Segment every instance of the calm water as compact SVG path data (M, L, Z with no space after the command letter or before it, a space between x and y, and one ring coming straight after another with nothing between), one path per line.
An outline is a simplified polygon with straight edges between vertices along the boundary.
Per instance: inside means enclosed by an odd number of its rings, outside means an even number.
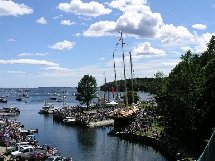
M74 89L64 89L53 90L53 88L47 89L31 89L29 93L30 97L25 100L27 103L23 101L19 102L15 100L17 93L20 93L11 90L6 92L5 90L1 91L1 95L8 95L8 104L0 103L0 107L16 106L21 110L21 114L15 118L21 121L24 126L28 129L30 128L34 129L38 128L39 132L36 136L40 144L47 144L51 146L56 147L61 154L68 157L71 156L74 161L103 161L101 160L110 161L167 161L161 154L156 152L153 148L122 140L116 137L111 137L106 134L113 129L109 128L104 129L100 128L92 128L70 127L59 124L53 121L52 116L47 116L38 114L38 112L44 104L44 101L48 101L51 94L56 92L62 95L66 95L65 102L70 105L74 105L78 103L73 95ZM57 106L62 107L62 102L55 102L51 102ZM148 94L143 94L142 92L143 98L148 96Z

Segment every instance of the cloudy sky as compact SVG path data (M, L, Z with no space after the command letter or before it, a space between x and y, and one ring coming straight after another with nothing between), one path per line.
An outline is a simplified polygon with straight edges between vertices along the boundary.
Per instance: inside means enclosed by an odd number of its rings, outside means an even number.
M163 71L167 76L180 60L180 56L184 54L189 49L196 53L200 53L206 49L206 45L215 31L215 2L211 0L198 1L188 0L182 0L178 1L166 0L159 1L155 0L112 0L101 1L79 0L63 0L59 1L49 0L0 0L0 87L27 87L50 86L60 87L65 86L76 86L85 73L92 75L96 78L98 85L103 85L105 76L108 82L113 80L113 51L115 56L117 79L123 79L122 50L125 54L127 78L130 78L129 59L129 51L132 55L134 72L134 77L153 77L157 71ZM116 45L120 39L120 30L123 34L124 45L123 51L121 45Z

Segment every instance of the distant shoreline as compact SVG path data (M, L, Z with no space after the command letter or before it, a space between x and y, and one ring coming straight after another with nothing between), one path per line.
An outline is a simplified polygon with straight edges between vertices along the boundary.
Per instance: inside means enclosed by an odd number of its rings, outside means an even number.
M0 87L0 89L31 89L44 88L77 88L75 87Z

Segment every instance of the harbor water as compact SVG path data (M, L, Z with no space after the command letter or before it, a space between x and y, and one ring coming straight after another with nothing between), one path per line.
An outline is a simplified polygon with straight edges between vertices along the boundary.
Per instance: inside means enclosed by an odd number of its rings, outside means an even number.
M65 104L71 106L79 104L75 99L74 92L75 94L75 88L36 88L34 89L29 89L28 96L21 101L16 100L17 95L22 93L22 89L20 92L18 89L1 89L1 95L7 97L8 101L7 103L0 103L0 108L5 107L18 107L21 113L17 116L12 118L21 121L25 129L38 129L39 133L35 135L37 139L41 145L46 144L53 147L57 148L59 153L67 157L72 157L74 161L103 161L101 160L110 161L166 161L165 157L150 147L127 141L122 140L116 137L112 137L106 134L111 131L113 127L99 128L88 128L77 126L72 127L63 125L60 123L53 121L52 115L43 115L38 113L44 104L44 101L49 102L60 108ZM54 94L58 97L65 96L62 102L57 102L56 100L52 100L48 99ZM148 94L142 92L142 98L145 99L148 97Z

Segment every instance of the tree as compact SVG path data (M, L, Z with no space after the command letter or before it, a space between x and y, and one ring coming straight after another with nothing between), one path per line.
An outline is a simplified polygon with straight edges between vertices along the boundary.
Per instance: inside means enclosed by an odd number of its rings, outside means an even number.
M201 60L205 77L205 86L204 91L202 96L202 100L199 104L199 106L201 106L199 114L199 126L200 124L199 130L203 137L204 135L205 138L209 137L210 134L213 127L214 129L215 125L214 119L215 111L215 79L215 36L212 36L207 46L207 50L201 55Z
M154 75L155 77L152 82L152 86L151 89L153 94L157 95L162 96L165 90L166 77L163 72L159 71Z
M86 104L87 108L88 108L92 99L96 97L97 85L96 80L93 76L89 75L84 75L84 76L80 81L78 84L77 90L76 99L77 100L82 104Z
M215 54L215 36L213 35L210 40L208 44L207 45L207 49L203 54L202 52L201 59L201 64L202 66L206 66L208 62L212 60L213 58L214 60Z
M201 69L201 65L199 63L199 59L198 55L190 53L192 51L188 51L185 55L181 57L181 61L172 71L169 76L167 80L165 91L165 101L162 108L166 121L174 128L175 135L179 134L183 134L185 135L196 128L195 123L196 117L196 113L198 109L198 100L201 99L201 95L203 91L203 86L205 81L204 76Z
M127 94L128 100L128 104L137 103L138 100L139 102L140 98L137 93L138 92L134 92L134 102L131 100L133 100L132 97L132 91L128 91ZM125 96L124 94L121 98L122 98L124 102L125 104Z

